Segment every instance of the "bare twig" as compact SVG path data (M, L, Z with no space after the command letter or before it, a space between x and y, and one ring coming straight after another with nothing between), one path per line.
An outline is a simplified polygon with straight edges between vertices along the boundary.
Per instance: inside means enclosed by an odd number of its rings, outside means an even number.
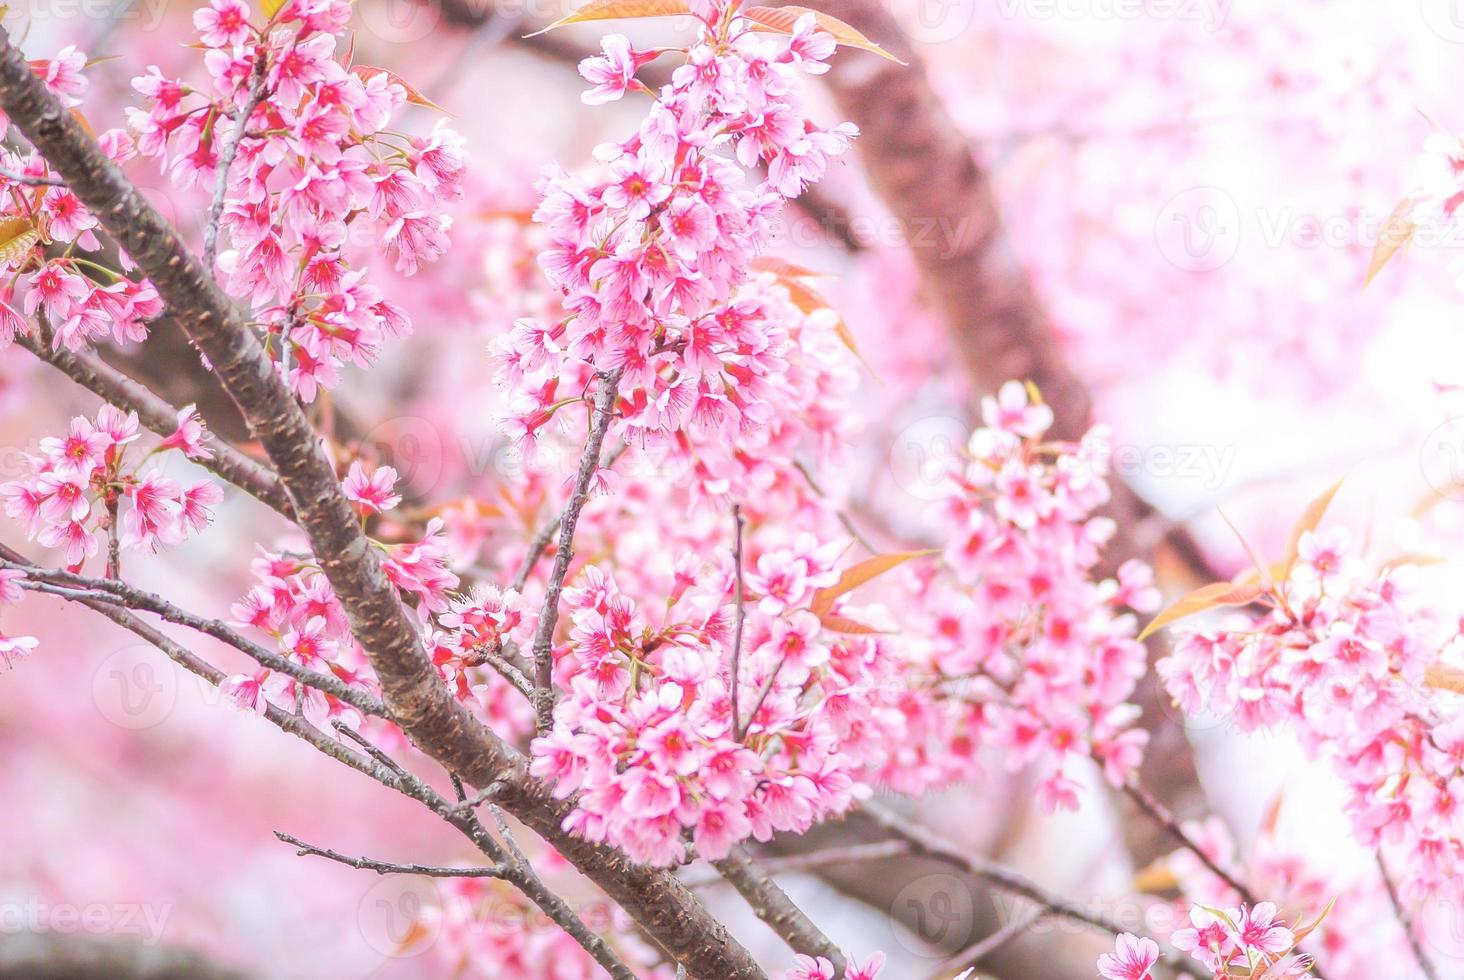
M753 725L757 714L766 701L786 660L786 656L780 659L756 695L750 710L742 724L738 724L734 717L734 729L733 734L735 741L743 741Z
M758 856L758 864L766 874L776 874L814 871L833 865L846 866L863 862L882 861L910 854L911 847L907 842L892 839L867 844L828 848L812 852L779 856ZM695 888L727 883L725 878L718 874L704 873L689 873L681 879L689 886Z
M1030 900L1051 916L1085 924L1103 932L1116 936L1131 930L1101 912L1086 908L1048 890L1016 871L972 854L928 829L905 819L898 814L875 802L865 803L861 811L883 829L909 844L913 851L940 861L987 882L1000 890Z
M522 562L511 584L515 591L522 592L539 561L547 550L561 526L563 510L537 531ZM602 470L612 469L629 447L626 443L620 442L617 446L605 454L600 466Z
M369 870L381 875L397 874L444 878L485 878L504 879L508 877L509 868L497 865L482 867L453 867L390 863L363 857L351 857L329 849L310 844L282 831L274 831L275 836L282 841L295 847L297 856L318 856L360 870Z
M978 966L985 958L1040 922L1050 914L1046 908L1039 908L1034 911L1016 918L996 931L982 938L946 961L931 974L930 980L937 980L970 967Z
M85 577L64 571L41 568L26 560L25 556L0 544L0 566L16 569L25 573L28 579L21 586L67 598L112 604L157 615L165 621L184 626L214 638L244 653L266 668L276 671L333 696L368 715L386 718L386 706L366 692L351 687L336 677L316 672L271 652L236 632L225 623L189 612L152 593L117 581Z

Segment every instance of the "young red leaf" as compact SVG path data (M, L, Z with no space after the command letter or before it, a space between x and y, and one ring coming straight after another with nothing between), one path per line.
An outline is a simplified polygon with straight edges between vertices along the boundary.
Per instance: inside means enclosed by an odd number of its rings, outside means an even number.
M831 35L838 44L869 51L902 65L906 64L851 26L831 15L800 6L789 5L775 8L762 6L747 7L741 12L744 17L767 30L791 35L798 20L803 16L811 13L815 16L819 29Z
M1238 585L1227 581L1204 586L1189 593L1157 615L1140 634L1138 639L1144 640L1157 631L1176 621L1217 607L1246 605L1259 599L1267 590L1258 584Z

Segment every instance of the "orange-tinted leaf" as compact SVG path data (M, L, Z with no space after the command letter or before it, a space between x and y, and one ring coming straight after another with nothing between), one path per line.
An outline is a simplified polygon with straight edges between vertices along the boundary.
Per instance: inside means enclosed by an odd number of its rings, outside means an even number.
M408 103L446 112L442 107L426 97L396 73L388 69L363 65L352 66L351 70L365 82L378 75L385 75L390 83L399 85L405 90Z
M1408 215L1414 205L1411 199L1405 198L1393 210L1383 224L1379 237L1371 253L1363 286L1364 290L1376 276L1399 251L1410 242L1417 228L1416 224Z
M1153 894L1177 888L1179 884L1178 879L1170 868L1167 860L1161 858L1136 873L1133 883L1133 890L1140 893Z
M560 18L541 30L528 36L536 36L565 25L608 19L636 19L669 16L685 15L691 12L685 0L592 0L572 13Z
M1336 902L1335 895L1318 916L1309 924L1294 930L1294 941L1293 948L1299 946L1303 940L1322 924L1333 908Z
M1271 583L1285 578L1288 570L1285 562L1273 562L1268 565L1264 571L1255 567L1248 568L1237 575L1231 582L1236 585L1264 584L1263 580L1269 577Z
M811 13L815 16L819 29L831 35L838 44L869 51L902 65L906 64L852 27L834 16L800 6L789 5L776 8L761 6L748 7L741 12L744 17L763 28L780 33L791 34L798 20L803 16Z
M79 108L71 108L70 113L88 135L95 139L97 134L89 121Z
M890 632L874 628L845 617L826 613L820 616L820 622L824 629L834 632L853 635L861 635L884 634Z
M1454 667L1441 664L1435 664L1428 667L1425 674L1425 684L1432 688L1464 694L1464 671Z
M1157 631L1176 621L1217 607L1246 605L1265 595L1266 589L1258 584L1238 585L1227 581L1204 586L1189 593L1157 615L1140 634L1138 638L1144 640Z
M759 256L753 260L751 265L754 270L772 273L780 279L810 279L825 278L824 274L818 273L785 259L769 256Z
M834 585L816 591L809 609L822 618L831 609L836 599L858 587L912 559L937 553L939 549L900 552L875 556L860 562L846 569Z
M478 216L484 220L508 220L526 226L533 223L533 211L522 209L490 208L479 212Z
M1405 566L1416 566L1420 567L1441 564L1446 561L1441 556L1421 554L1406 554L1391 559L1380 566L1380 571L1386 572Z
M1232 531L1252 561L1258 580L1264 589L1269 590L1275 580L1272 570L1273 565L1265 561L1223 511L1217 508L1217 512L1221 518Z
M1294 564L1298 555L1299 542L1304 534L1315 531L1320 524L1330 504L1344 481L1340 480L1310 503L1292 530L1288 543L1286 565L1288 571Z
M20 217L11 217L0 220L0 267L8 268L17 263L39 240L39 233L30 220Z
M791 302L802 312L808 315L819 310L833 309L823 295L802 281L802 278L796 275L778 274L778 281L788 291ZM856 341L846 322L838 316L834 325L835 334L851 353L873 374L873 370L858 349ZM798 269L802 276L810 276L815 275L792 265L792 269Z

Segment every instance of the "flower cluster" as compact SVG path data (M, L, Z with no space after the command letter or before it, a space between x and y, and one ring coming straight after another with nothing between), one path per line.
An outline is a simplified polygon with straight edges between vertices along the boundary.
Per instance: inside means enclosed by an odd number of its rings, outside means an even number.
M943 554L950 575L931 573L921 580L917 607L929 618L912 631L913 656L930 674L931 695L905 699L910 729L926 735L902 745L889 778L909 791L971 773L980 750L996 750L1012 767L1035 764L1044 776L1037 795L1046 808L1077 807L1077 786L1067 771L1068 759L1097 759L1110 783L1121 784L1138 768L1147 734L1134 726L1139 710L1126 703L1145 668L1145 649L1135 638L1135 619L1124 609L1153 610L1160 600L1147 565L1127 562L1112 580L1094 575L1114 524L1093 512L1108 500L1104 433L1097 429L1078 445L1042 441L1053 414L1019 383L1010 382L983 403L983 427L972 433L968 457L950 473L952 492L945 506L949 537Z
M450 598L447 610L436 616L436 630L429 635L429 649L440 674L463 702L479 707L486 721L501 733L518 735L532 731L534 718L531 706L503 680L494 664L506 661L509 649L529 649L532 642L532 629L536 621L523 597L512 589L502 590L487 584L477 584L466 594Z
M844 152L855 130L847 124L824 130L805 118L800 70L818 72L833 49L833 39L814 30L810 14L791 38L756 33L719 0L706 6L699 38L652 104L638 132L621 143L599 147L602 170L592 177L547 171L535 217L548 228L550 243L539 259L552 285L561 293L565 316L555 323L523 318L496 346L500 380L516 394L506 424L522 449L531 454L543 428L565 406L576 403L592 374L623 371L616 434L664 451L685 453L693 443L716 464L727 456L726 444L755 437L776 417L791 418L787 402L800 385L788 379L790 354L786 299L764 281L747 282L782 202L822 176L830 158ZM662 52L636 52L623 37L608 38L603 57L588 60L581 71L596 84L587 101L602 101L645 86L633 80L636 68ZM746 190L744 168L765 163L768 178Z
M218 269L225 289L255 306L254 324L265 334L293 390L305 401L338 382L342 364L370 365L385 339L411 328L406 314L367 280L364 269L353 267L347 247L386 251L404 273L438 257L446 247L450 221L441 208L461 195L463 167L459 137L440 125L426 137L409 137L386 128L406 101L426 102L389 71L351 64L349 52L337 61L336 44L351 14L346 0L291 0L260 28L242 0L216 0L195 14L209 79L206 89L163 76L156 67L134 81L134 88L147 99L147 108L129 110L139 153L156 158L177 186L212 189L221 159L233 147L219 223L231 246L218 253Z
M556 707L553 729L533 743L534 773L552 781L559 796L580 793L569 827L584 837L614 843L639 861L664 865L684 860L686 834L700 857L716 861L743 839L768 840L774 832L804 832L816 821L843 811L869 790L862 778L884 765L900 734L899 714L891 709L897 663L883 638L836 635L809 608L819 585L833 582L836 550L804 538L792 547L767 550L747 577L748 606L739 632L730 571L724 566L708 574L694 561L683 561L660 626L596 566L585 567L563 600L573 619L568 644L557 649L556 680L570 692ZM734 651L738 655L737 698L732 697ZM840 603L829 615L846 612Z
M1190 926L1175 931L1170 940L1176 949L1190 954L1217 980L1237 980L1265 975L1276 980L1296 980L1310 975L1311 957L1295 951L1298 936L1280 920L1274 902L1259 902L1253 907L1220 908L1196 904L1189 911ZM1117 938L1115 952L1101 955L1097 963L1098 974L1106 980L1153 980L1152 971L1159 958L1159 947L1153 940L1124 933Z
M1170 655L1156 668L1183 711L1229 717L1243 731L1282 726L1296 735L1308 750L1329 760L1348 791L1347 807L1357 838L1368 848L1381 848L1402 878L1404 892L1422 895L1445 889L1456 895L1464 852L1464 826L1458 801L1464 788L1464 716L1439 714L1425 687L1441 650L1438 625L1406 587L1407 567L1368 572L1351 549L1345 528L1322 533L1308 531L1300 537L1296 558L1279 581L1252 588L1252 599L1271 608L1220 630L1185 629L1179 633Z
M76 570L100 548L99 536L117 534L121 547L147 551L181 542L191 532L201 531L211 521L211 508L222 499L222 490L210 480L200 480L185 486L163 476L156 468L143 467L156 454L175 449L197 460L211 452L201 445L201 425L190 408L182 412L178 431L158 446L135 460L128 448L140 438L137 416L104 404L94 419L74 417L65 436L42 439L38 455L26 455L27 475L0 486L8 515L25 523L28 536L47 547L63 549L67 565Z
M105 337L120 345L144 339L147 321L161 313L162 303L150 282L128 278L132 263L125 250L118 249L119 271L95 256L85 257L74 254L78 250L94 254L99 249L98 222L68 187L45 182L36 187L30 181L54 182L59 178L39 154L0 148L0 268L11 274L0 288L0 343L7 343L18 334L31 334L30 316L43 315L52 346L77 351ZM65 106L76 107L86 87L84 54L69 46L54 59L31 62L33 68ZM98 136L99 147L114 163L122 164L136 155L133 140L124 130L112 129ZM0 122L9 125L2 112Z

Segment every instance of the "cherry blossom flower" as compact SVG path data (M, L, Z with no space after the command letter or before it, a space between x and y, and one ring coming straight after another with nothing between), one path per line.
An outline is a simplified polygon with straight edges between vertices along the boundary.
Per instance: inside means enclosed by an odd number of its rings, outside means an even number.
M1157 944L1151 939L1141 938L1129 933L1124 933L1117 937L1115 953L1105 953L1098 958L1097 967L1099 974L1107 980L1152 980L1151 970L1158 961L1159 951Z
M362 516L366 516L393 509L403 499L395 491L397 476L396 470L389 466L378 467L368 474L360 459L352 462L342 486L346 498L351 501Z

